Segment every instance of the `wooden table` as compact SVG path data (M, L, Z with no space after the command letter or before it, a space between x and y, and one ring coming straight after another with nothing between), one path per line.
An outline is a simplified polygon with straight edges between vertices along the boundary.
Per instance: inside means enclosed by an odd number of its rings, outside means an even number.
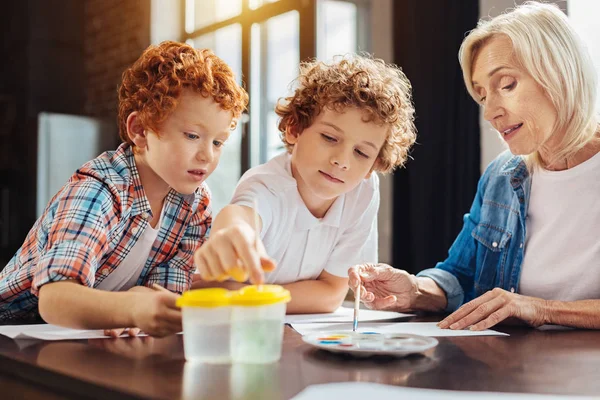
M571 330L567 331L542 331L526 328L499 328L511 337L469 337L439 338L439 345L424 356L413 356L401 359L385 358L356 359L316 350L303 343L299 334L286 326L284 335L283 354L280 362L269 365L193 365L184 361L182 337L178 335L161 339L143 338L50 342L36 342L25 347L22 343L0 336L0 398L55 399L72 398L127 399L288 399L310 385L329 382L364 381L414 387L460 390L593 395L600 395L600 331ZM411 321L436 320L431 318L416 318Z

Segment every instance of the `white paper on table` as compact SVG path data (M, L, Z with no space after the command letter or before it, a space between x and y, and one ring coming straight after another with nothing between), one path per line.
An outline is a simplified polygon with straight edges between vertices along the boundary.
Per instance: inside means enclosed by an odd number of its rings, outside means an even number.
M336 383L313 385L309 386L291 400L329 400L333 399L356 400L372 399L385 400L409 399L414 400L463 400L468 399L517 400L588 400L594 397L582 396L554 395L539 394L487 392L444 390L426 389L403 387L372 383L356 382L346 382L342 383Z
M32 339L56 341L57 340L72 340L108 338L104 333L104 330L81 330L66 328L49 324L42 324L38 325L22 325L0 326L0 335L8 336L12 339ZM137 336L146 336L146 334L141 333ZM127 332L121 337L128 337Z
M491 336L495 335L502 336L509 336L508 334L490 330L478 331L442 329L436 326L436 322L390 322L385 323L377 322L359 324L358 332L367 332L372 331L382 333L392 333L413 334L432 337L467 336ZM321 332L339 332L352 331L352 323L336 324L321 323L307 324L295 324L291 324L292 328L302 335Z
M312 323L349 323L353 322L353 308L344 307L340 307L332 313L314 314L304 314L286 315L285 319L285 323L289 324ZM360 309L359 314L359 321L362 322L390 320L405 317L410 317L415 315L396 312Z

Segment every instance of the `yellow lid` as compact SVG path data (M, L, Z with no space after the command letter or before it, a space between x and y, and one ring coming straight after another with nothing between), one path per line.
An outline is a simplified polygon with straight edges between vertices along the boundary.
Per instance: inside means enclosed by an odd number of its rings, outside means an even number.
M260 291L258 286L252 284L251 286L247 286L234 293L231 298L231 304L237 306L253 306L268 305L283 302L287 303L292 299L289 291L278 285L260 285Z
M176 305L179 307L204 307L208 308L226 306L230 305L231 296L231 292L223 288L209 288L207 289L198 289L185 292L177 300Z

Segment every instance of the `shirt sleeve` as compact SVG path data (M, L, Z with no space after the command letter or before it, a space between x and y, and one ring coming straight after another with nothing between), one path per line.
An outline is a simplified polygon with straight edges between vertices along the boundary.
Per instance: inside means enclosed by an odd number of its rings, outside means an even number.
M378 259L378 232L377 215L380 202L380 197L377 177L373 181L376 182L370 201L364 212L344 232L335 247L325 269L329 273L341 277L347 277L349 268L357 264L370 263L376 263Z
M45 246L40 251L39 261L36 267L32 282L31 293L38 296L40 287L47 283L66 280L74 280L83 285L93 288L96 272L101 261L108 250L108 233L113 225L117 222L117 205L115 199L105 184L93 178L86 178L79 180L74 180L66 185L55 200L56 204L54 214L49 213L43 223L47 226L48 238Z
M196 210L191 219L188 225L184 227L185 231L182 238L179 243L177 251L169 261L159 264L151 270L145 280L144 285L149 287L155 283L175 293L181 294L185 291L190 289L195 268L193 257L195 250L199 247L207 240L212 222L212 211L210 205L210 194L205 190Z
M240 182L236 188L230 204L254 208L254 201L256 200L257 212L261 219L262 224L261 233L261 238L264 238L266 232L271 225L274 215L276 215L276 209L275 194L262 180L251 177Z

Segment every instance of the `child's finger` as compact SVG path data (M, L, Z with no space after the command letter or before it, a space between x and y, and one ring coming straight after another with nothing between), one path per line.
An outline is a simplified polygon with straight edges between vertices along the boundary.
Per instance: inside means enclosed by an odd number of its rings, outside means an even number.
M276 268L276 264L274 260L269 257L261 257L261 266L263 271L267 272L271 272L275 270Z
M247 281L249 277L248 271L241 265L241 261L237 260L236 265L228 269L228 270L227 274L233 279L237 282L238 282L242 283Z
M257 268L259 269L253 268L250 271L250 282L256 285L260 285L264 283L264 273L261 267Z
M211 280L210 272L209 271L203 255L204 251L198 249L194 256L194 261L196 268L197 275L199 276L200 280L207 281Z
M128 331L129 336L131 337L135 337L139 334L140 330L139 328L129 328Z
M206 268L208 272L212 278L212 280L216 280L224 274L226 273L225 266L221 262L220 256L224 252L214 246L209 246L204 253L204 260L206 264Z
M233 268L237 265L238 261L233 247L230 243L228 246L221 249L217 250L216 257L218 260L218 266L212 270L213 275L216 277L217 281L223 281L227 279L231 276L230 274Z
M119 337L125 330L125 328L118 328L114 329L110 329L104 330L104 333L107 337L108 336L115 338Z
M263 273L259 256L253 243L249 243L246 239L240 236L234 236L232 239L236 253L241 262L241 267L250 274L250 278L253 283L261 283L263 278Z
M201 277L203 281L211 281L215 280L215 277L213 277L207 260L205 256L205 252L201 252L203 253L200 253L197 259L197 263L196 264L197 270Z

